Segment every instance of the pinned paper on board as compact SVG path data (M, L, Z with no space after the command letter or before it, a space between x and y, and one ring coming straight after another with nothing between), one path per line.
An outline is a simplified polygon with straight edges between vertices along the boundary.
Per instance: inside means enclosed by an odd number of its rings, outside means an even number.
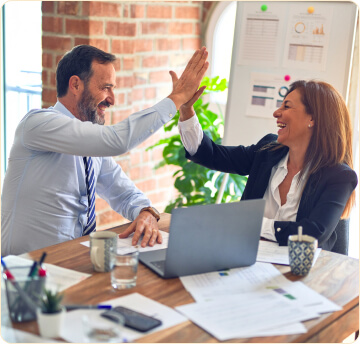
M279 65L281 32L282 24L281 18L284 18L284 6L275 3L271 3L260 7L258 3L246 3L244 6L243 18L241 24L238 60L237 63L240 65L253 65L271 67Z
M332 7L322 8L316 11L302 4L302 5L292 5L289 12L289 18L286 37L283 61L283 67L307 69L310 70L326 70L326 64L329 46L330 31L333 11Z
M274 74L256 73L254 72L250 74L250 81L249 88L250 86L246 115L252 117L259 117L272 119L274 111L280 107L289 88L291 83L296 79L293 74L291 78L287 78L282 74Z

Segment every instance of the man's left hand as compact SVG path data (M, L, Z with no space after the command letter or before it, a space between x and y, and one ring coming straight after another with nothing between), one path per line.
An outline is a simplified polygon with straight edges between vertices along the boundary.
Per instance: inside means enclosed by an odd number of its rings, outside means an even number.
M153 215L147 211L142 211L138 216L123 233L119 234L119 238L127 238L130 234L134 232L134 235L132 241L132 245L136 245L139 240L141 235L144 234L143 238L141 241L141 247L145 247L148 245L152 247L156 242L160 244L162 243L162 236L159 230L157 221Z

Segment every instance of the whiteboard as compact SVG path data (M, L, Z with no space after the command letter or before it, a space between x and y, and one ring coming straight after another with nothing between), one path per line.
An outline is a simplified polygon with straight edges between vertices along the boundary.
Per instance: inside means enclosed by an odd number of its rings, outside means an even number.
M267 134L277 132L276 121L272 115L274 111L282 101L288 86L294 81L300 79L313 79L329 82L347 99L357 16L357 6L350 2L245 2L237 1L237 9L228 96L225 119L224 145L249 145L255 143Z

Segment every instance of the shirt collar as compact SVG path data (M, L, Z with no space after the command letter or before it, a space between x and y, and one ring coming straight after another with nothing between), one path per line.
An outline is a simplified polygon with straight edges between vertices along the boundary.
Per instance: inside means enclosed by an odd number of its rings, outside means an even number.
M283 169L287 172L288 171L287 166L288 161L289 157L289 152L279 161L278 166L278 168L282 168ZM301 178L303 181L306 177L307 178L309 167L308 165L304 170L304 173L303 173ZM299 172L295 175L298 176L299 176Z
M54 109L71 118L77 118L59 101L57 101L53 108Z

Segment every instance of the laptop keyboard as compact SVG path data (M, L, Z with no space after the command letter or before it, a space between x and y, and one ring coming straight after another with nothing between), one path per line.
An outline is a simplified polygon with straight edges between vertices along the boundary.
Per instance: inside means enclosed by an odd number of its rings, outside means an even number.
M161 271L164 272L165 268L165 260L160 260L162 261L154 261L150 263Z

